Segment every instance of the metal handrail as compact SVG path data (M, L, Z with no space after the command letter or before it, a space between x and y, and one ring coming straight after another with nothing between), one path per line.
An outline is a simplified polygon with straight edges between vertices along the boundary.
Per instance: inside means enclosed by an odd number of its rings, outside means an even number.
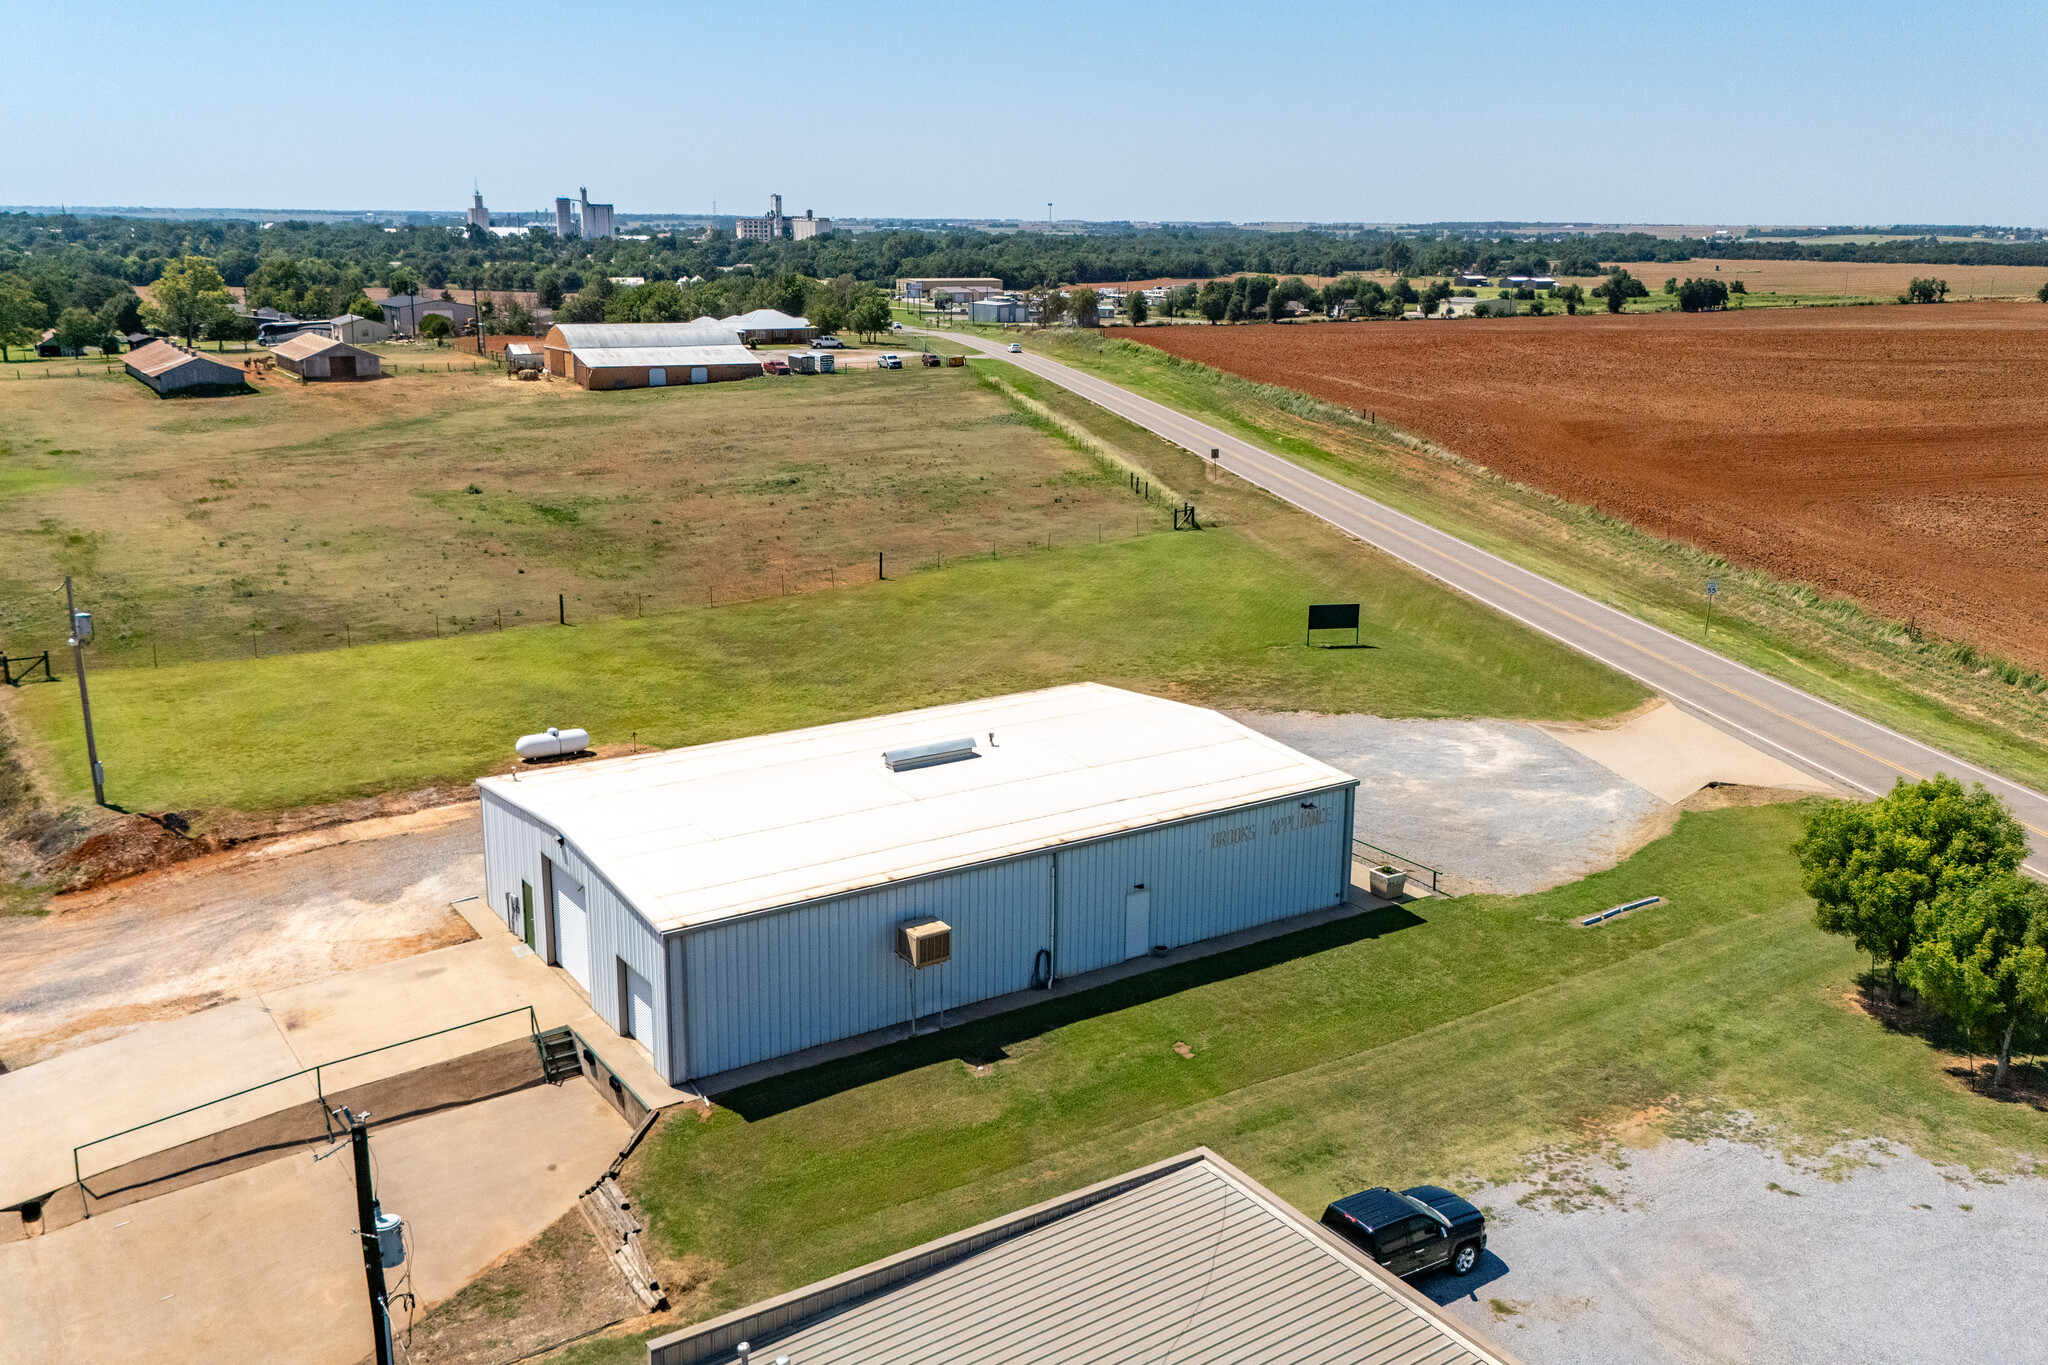
M1365 848L1382 855L1388 859L1404 863L1411 867L1429 873L1431 879L1430 886L1431 893L1439 893L1438 881L1440 870L1391 850L1385 849L1354 837L1353 842L1355 848Z
M91 1193L83 1183L80 1155L85 1148L107 1142L262 1089L311 1074L315 1077L316 1093L324 1115L326 1111L322 1071L327 1068L485 1023L523 1013L528 1016L530 1036L538 1037L537 1013L532 1005L502 1012L317 1064L175 1112L74 1146L74 1181L85 1195ZM330 1133L332 1129L331 1115L327 1115ZM90 1217L89 1203L86 1216Z

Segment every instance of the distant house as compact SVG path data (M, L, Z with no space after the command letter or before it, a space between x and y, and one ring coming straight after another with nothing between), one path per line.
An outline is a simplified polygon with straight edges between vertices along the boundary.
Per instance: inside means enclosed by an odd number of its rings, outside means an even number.
M1461 286L1487 286L1490 282L1489 277L1483 274L1476 274L1467 272L1459 275L1456 282Z
M326 334L334 339L357 345L364 345L388 340L392 330L388 323L379 322L350 313L326 320L325 327Z
M386 325L396 333L413 336L418 334L420 320L428 315L437 313L448 318L456 332L462 332L474 323L477 308L468 303L416 294L387 297L377 302L384 313Z
M153 339L130 351L126 361L126 371L162 395L197 388L228 388L245 385L243 370L169 341Z
M743 345L752 345L758 342L807 344L819 331L803 317L790 315L773 309L758 309L747 313L722 319L722 324L737 332Z
M293 338L278 346L273 353L280 367L307 380L334 380L378 377L381 373L381 359L373 353L333 338L308 333Z
M65 348L57 341L55 328L44 330L36 345L36 352L39 357L48 358L56 358L66 353Z

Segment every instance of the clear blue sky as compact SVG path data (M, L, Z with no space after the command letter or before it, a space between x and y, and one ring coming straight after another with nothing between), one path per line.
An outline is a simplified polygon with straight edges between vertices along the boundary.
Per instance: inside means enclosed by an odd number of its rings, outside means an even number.
M0 0L12 128L0 148L0 202L330 208L462 208L475 178L493 209L535 209L582 186L625 211L762 211L769 191L823 215L1014 216L1106 219L1361 220L1525 219L1654 222L2048 222L2048 181L2038 165L2048 130L2048 5L1726 0L1716 4L1225 3L786 0L715 5L596 3L100 3Z

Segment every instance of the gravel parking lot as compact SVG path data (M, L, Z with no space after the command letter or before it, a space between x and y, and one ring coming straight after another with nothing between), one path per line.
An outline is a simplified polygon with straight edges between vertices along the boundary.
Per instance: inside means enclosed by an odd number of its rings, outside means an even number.
M1570 1182L1575 1190L1597 1184L1607 1197L1549 1199L1528 1184L1489 1189L1475 1196L1491 1219L1489 1255L1471 1278L1433 1277L1416 1286L1532 1365L1723 1365L1728 1362L1864 1365L2039 1365L2048 1355L2034 1312L2048 1275L2048 1180L2026 1175L1985 1182L1882 1144L1857 1144L1849 1152L1872 1162L1839 1182L1752 1144L1715 1138L1704 1142L1672 1141L1597 1164Z
M1449 891L1521 894L1554 886L1611 866L1676 823L1675 808L1531 725L1500 721L1389 720L1366 715L1240 714L1235 719L1359 778L1356 828L1359 839L1443 870Z

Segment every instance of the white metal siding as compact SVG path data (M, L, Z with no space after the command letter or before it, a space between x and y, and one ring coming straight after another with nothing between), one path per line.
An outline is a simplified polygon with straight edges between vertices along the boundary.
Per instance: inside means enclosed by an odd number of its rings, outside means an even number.
M1126 960L1125 913L1126 894L1141 884L1148 890L1153 940L1174 948L1338 904L1345 897L1350 829L1345 790L1309 794L1086 845L1060 854L1059 976L1076 975Z
M676 936L674 977L684 988L661 1012L688 1042L673 1056L674 1078L701 1077L904 1022L910 1015L910 967L894 955L893 925L905 919L934 915L953 925L953 962L920 974L917 1005L920 1016L1028 988L1038 950L1052 947L1052 859L1058 857L1058 975L1074 975L1125 960L1125 894L1139 884L1147 886L1153 941L1176 947L1339 904L1347 894L1350 836L1348 789L1336 789L1132 833L1066 850L991 864L785 910L727 920Z
M1050 946L1051 858L1038 855L809 904L801 908L730 920L682 935L690 1075L703 1076L904 1022L909 1019L911 978L917 975L917 1008L922 1015L1028 988L1037 952ZM951 962L918 973L894 954L894 926L905 919L938 916L953 927Z
M505 896L510 891L516 902L523 879L533 886L537 922L545 917L541 858L551 858L558 870L584 887L587 916L592 1008L609 1025L623 1033L616 963L622 960L652 985L658 1000L669 996L668 957L660 936L571 845L558 843L555 831L501 801L486 789L483 794L486 894L498 916L513 928ZM653 1035L643 1040L665 1080L678 1081L683 1074L670 1046L670 1012L656 1008Z

